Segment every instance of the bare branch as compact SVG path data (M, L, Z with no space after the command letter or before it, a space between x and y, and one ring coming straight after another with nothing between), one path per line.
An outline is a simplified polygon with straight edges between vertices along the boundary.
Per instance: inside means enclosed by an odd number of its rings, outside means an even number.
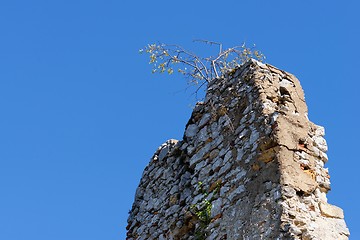
M222 43L207 40L197 39L193 42L201 42L206 44L219 46L219 53L213 57L201 57L189 51L178 45L170 44L164 44L160 43L156 44L150 44L140 51L141 54L144 51L150 55L150 61L149 63L153 65L153 73L157 72L162 73L166 71L170 74L174 73L173 69L175 65L179 64L183 67L178 68L178 72L182 73L190 79L190 82L196 83L200 82L200 88L207 83L223 74L227 71L236 67L251 58L253 58L262 61L266 58L261 52L253 48L249 48L244 44L240 46L236 46L223 50L223 46Z

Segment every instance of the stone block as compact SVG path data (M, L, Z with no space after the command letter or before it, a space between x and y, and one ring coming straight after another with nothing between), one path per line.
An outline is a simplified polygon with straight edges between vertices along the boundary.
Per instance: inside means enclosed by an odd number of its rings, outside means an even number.
M329 203L320 202L319 206L322 214L323 215L327 217L338 218L342 219L344 218L344 214L342 209L334 205L328 204Z

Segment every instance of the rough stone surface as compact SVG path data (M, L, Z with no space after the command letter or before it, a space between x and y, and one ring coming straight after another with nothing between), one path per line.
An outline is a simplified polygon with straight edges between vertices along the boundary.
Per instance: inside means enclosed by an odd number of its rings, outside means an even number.
M142 176L128 220L127 239L284 239L324 239L328 240L348 239L349 233L344 220L343 210L327 203L326 194L330 189L329 172L324 166L327 160L327 146L324 137L325 129L308 121L307 108L299 81L292 75L269 65L251 60L238 68L211 82L208 87L205 101L197 104L186 127L182 141L169 140L158 148Z
M324 202L320 202L319 206L322 214L327 217L339 218L342 219L344 218L344 214L342 209L338 207Z

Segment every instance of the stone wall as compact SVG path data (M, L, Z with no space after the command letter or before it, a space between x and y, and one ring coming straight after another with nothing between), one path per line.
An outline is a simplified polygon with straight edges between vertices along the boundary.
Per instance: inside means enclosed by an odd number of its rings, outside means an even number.
M144 172L137 190L134 203L128 220L127 239L294 239L348 239L349 233L344 220L343 210L327 203L326 194L330 189L329 174L324 165L327 160L327 146L324 138L324 128L316 125L308 120L304 95L298 80L292 75L269 65L250 60L243 65L209 84L204 102L197 104L188 123L182 141L169 140L158 148Z

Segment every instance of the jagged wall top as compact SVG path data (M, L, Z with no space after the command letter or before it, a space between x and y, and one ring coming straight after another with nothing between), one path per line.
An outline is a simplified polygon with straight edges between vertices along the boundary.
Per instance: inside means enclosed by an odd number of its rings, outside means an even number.
M237 69L228 73L222 78L216 79L209 84L204 102L197 104L187 125L182 141L170 140L160 146L145 169L135 196L135 201L128 220L128 239L346 239L349 234L345 224L342 210L327 203L326 193L330 188L328 170L323 166L327 159L323 128L310 122L307 117L307 110L303 92L297 79L292 75L269 65L252 60Z

